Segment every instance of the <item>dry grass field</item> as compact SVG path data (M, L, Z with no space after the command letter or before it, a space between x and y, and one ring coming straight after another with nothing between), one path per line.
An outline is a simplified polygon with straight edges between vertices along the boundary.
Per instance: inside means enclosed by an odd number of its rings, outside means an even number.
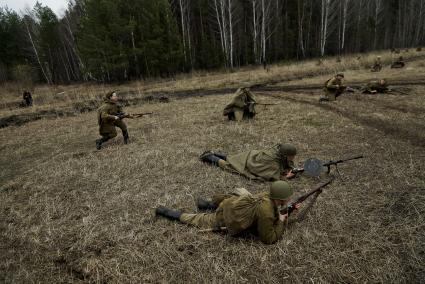
M0 128L0 282L11 283L254 283L317 283L334 282L357 283L419 283L425 280L425 109L425 85L402 86L410 95L385 94L379 95L345 94L335 102L318 104L321 89L286 93L277 91L256 93L259 101L279 103L274 106L258 106L259 113L254 121L239 123L229 122L220 114L233 94L185 97L170 96L170 102L141 101L126 108L128 112L154 111L155 115L127 121L131 143L123 146L121 134L100 151L95 150L94 140L98 138L95 112L29 121L19 126ZM229 191L236 187L244 187L253 192L268 190L268 183L255 182L201 163L197 157L206 149L219 149L229 153L272 146L280 142L291 142L299 148L297 163L314 156L323 160L361 154L366 158L340 165L341 176L324 190L306 216L289 227L280 241L273 245L264 245L251 235L235 238L220 233L201 233L195 228L154 217L154 208L160 204L194 212L196 198ZM287 84L319 83L337 70L345 70L347 83L381 76L393 80L425 80L425 59L410 51L412 60L404 70L385 69L380 73L371 73L363 69L376 54L370 54L367 62L355 67L355 56L334 64L336 58L329 58L319 67L314 61L281 66L271 66L269 72L252 69L229 74L199 74L169 82L136 82L123 86L65 86L53 88L36 87L36 106L30 109L16 109L11 106L19 100L12 92L17 86L6 86L1 90L0 117L52 110L58 111L71 108L74 103L96 99L108 90L117 88L124 93L134 89L133 97L145 92L233 87L246 82L256 83L294 79ZM298 196L318 182L314 179L302 176L290 181ZM58 92L65 92L66 98L58 99Z

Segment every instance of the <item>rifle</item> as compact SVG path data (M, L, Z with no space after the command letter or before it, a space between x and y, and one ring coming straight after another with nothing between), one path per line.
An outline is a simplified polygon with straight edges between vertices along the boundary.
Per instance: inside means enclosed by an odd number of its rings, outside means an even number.
M389 93L393 92L403 95L410 95L410 94L405 92L394 89L388 89L388 92L391 92Z
M322 167L327 167L327 171L328 175L330 172L330 168L333 164L335 166L338 173L339 173L338 168L338 164L357 159L363 158L363 155L360 155L352 157L345 159L340 159L335 161L331 160L325 163L323 163L319 160L314 158L306 160L303 167L295 168L292 169L292 173L296 174L301 173L305 171L308 175L313 176L319 176L321 171L322 171Z
M275 105L279 105L276 103L254 103L258 105L268 106Z
M296 205L301 203L305 201L308 197L316 193L319 194L322 192L322 188L323 188L329 184L334 180L334 177L331 177L328 181L321 183L317 185L309 192L301 196L292 203L290 204L285 208L280 211L280 214L285 215L283 214L288 214L288 216L296 209Z
M116 115L119 119L130 118L139 118L145 115L149 115L154 113L152 112L141 113L131 114L127 114L123 112L119 112L121 113L117 113Z

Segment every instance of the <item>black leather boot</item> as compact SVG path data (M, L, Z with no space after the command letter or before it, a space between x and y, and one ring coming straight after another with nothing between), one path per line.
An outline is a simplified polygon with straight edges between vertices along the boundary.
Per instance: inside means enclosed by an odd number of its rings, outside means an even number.
M129 136L128 131L121 131L123 132L124 144L128 144L129 142Z
M227 154L226 154L219 152L214 152L214 155L219 158L223 160L227 161Z
M96 149L99 150L101 149L103 143L107 142L110 139L108 138L103 137L101 138L96 140Z
M163 206L160 206L156 208L155 213L158 216L162 216L171 220L175 221L179 221L182 214L180 211L175 210L167 208Z
M200 210L215 210L219 207L216 204L211 201L204 199L200 197L197 200L197 208Z

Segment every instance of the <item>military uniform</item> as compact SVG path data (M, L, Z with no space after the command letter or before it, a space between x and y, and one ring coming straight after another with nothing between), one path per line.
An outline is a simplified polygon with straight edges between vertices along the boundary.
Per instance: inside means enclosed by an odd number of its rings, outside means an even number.
M122 119L115 119L116 115L123 112L122 107L109 99L108 94L103 103L99 108L97 114L98 123L99 127L99 132L102 137L101 139L96 140L96 145L99 150L101 145L101 144L117 136L117 132L115 127L119 127L121 129L124 139L124 143L128 142L129 137L126 125Z
M385 81L384 81L383 85L380 81L371 81L362 89L362 93L372 94L379 93L384 93L388 91L389 90L388 85Z
M27 106L32 106L33 104L33 99L31 93L28 91L24 91L23 96L24 104Z
M223 115L226 116L231 120L241 121L243 119L249 119L254 117L256 113L255 108L256 101L255 97L248 88L239 88L231 102L226 106L223 112Z
M229 156L225 155L217 154L211 151L208 151L201 155L200 159L205 162L208 162L218 166L223 169L240 174L250 179L265 181L275 181L280 179L282 174L286 171L288 171L294 168L294 162L287 159L287 155L284 154L285 150L283 148L292 146L294 155L296 154L296 149L291 145L280 144L268 149L258 150L252 150Z
M377 72L381 71L382 67L382 64L380 58L377 58L375 61L373 66L372 67L371 71L373 72Z
M262 193L254 195L249 194L239 195L229 195L220 201L218 208L214 213L189 214L185 213L181 214L180 218L180 222L206 229L213 229L225 227L229 234L233 236L238 234L246 230L256 233L262 242L269 244L274 243L281 238L284 231L284 227L285 223L279 220L279 214L278 209L273 203L268 193Z
M324 92L325 90L325 99L331 101L335 101L337 97L341 95L344 91L345 89L343 85L342 80L337 77L339 76L334 76L325 83Z
M404 60L402 56L400 56L397 61L393 62L391 66L391 68L403 68L405 65Z

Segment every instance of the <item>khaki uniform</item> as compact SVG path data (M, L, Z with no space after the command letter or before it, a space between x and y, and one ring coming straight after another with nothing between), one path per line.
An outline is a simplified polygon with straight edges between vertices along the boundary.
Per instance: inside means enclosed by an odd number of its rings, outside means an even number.
M341 95L344 91L345 89L343 85L342 84L342 80L341 80L335 76L327 81L325 84L325 88L324 89L325 93L325 97L330 101L335 101L337 97Z
M399 57L399 59L393 62L391 66L391 68L402 68L406 65L405 64L403 57L401 57L403 56Z
M244 152L234 155L228 155L226 161L222 160L218 162L219 167L229 171L238 173L243 175L250 179L268 181L274 181L279 180L284 171L292 169L294 167L294 163L285 159L280 156L278 146L272 148L261 150L253 150Z
M382 64L380 59L376 59L373 66L372 67L371 71L373 72L377 72L381 71L382 67Z
M389 90L388 88L388 84L386 83L382 84L381 85L379 81L371 81L363 88L362 92L365 93L373 94L374 93L384 93Z
M119 127L123 133L127 133L127 127L123 120L119 119L115 121L115 115L122 112L122 107L115 103L109 100L105 100L105 101L102 105L98 110L97 119L98 117L99 131L100 135L105 138L109 139L113 138L117 136L117 132L115 127Z
M249 90L244 88L239 88L234 97L230 103L226 106L223 112L223 116L228 116L229 120L233 120L240 121L243 119L247 119L255 117L256 112L255 107L256 101L255 97Z
M221 227L225 227L230 235L234 236L246 230L250 230L258 235L261 241L267 244L272 244L279 240L283 233L285 223L279 220L279 214L278 210L270 198L269 193L262 193L254 195L248 193L240 195L222 195L214 199L220 202L217 210L213 213L191 214L183 213L180 218L180 222L206 229L216 229Z

